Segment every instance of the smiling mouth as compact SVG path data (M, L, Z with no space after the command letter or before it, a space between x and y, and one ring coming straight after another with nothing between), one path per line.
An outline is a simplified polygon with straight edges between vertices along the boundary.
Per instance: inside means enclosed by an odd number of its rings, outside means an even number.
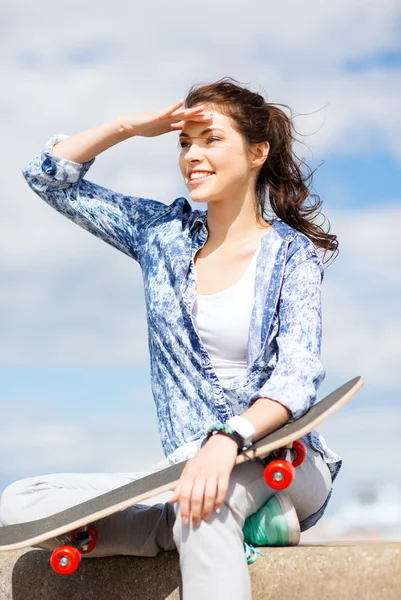
M190 179L189 177L189 184L193 185L194 184L202 182L207 180L212 176L216 174L214 173L210 173L209 175L198 178Z

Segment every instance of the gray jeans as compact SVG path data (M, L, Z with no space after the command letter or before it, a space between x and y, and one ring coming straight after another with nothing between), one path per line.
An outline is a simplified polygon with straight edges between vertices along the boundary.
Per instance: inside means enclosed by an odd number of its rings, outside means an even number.
M251 600L250 578L243 546L243 528L246 518L258 510L275 492L266 485L263 474L265 464L263 460L258 459L233 467L228 493L219 513L215 511L208 521L202 521L198 527L194 527L191 521L186 525L182 525L178 502L171 506L167 501L173 492L168 492L148 499L140 504L93 523L98 531L98 545L87 557L94 557L118 555L154 556L163 551L178 550L183 584L183 600L203 600L207 598L229 598L233 600ZM170 462L166 459L145 472L104 474L91 473L87 474L64 473L32 477L17 481L6 488L2 495L0 505L0 520L4 526L38 519L58 512L169 466ZM313 525L323 513L332 485L331 475L320 454L308 446L306 461L296 469L296 476L292 484L287 490L292 499L301 524ZM53 539L38 546L52 551L60 544Z

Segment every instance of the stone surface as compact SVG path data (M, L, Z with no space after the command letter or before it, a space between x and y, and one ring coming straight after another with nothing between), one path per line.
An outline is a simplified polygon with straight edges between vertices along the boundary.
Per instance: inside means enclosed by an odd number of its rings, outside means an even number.
M372 543L304 545L288 548L262 548L265 557L259 556L256 562L249 566L252 582L253 600L310 600L399 600L401 596L401 542ZM29 550L0 554L0 600L11 600L180 600L180 576L177 552L162 553L155 558L119 557L83 559L80 567L75 574L65 577L54 574L49 565L49 552L41 550ZM215 600L211 594L207 600Z
M50 552L41 549L0 554L0 600L140 600L180 600L180 573L177 552L165 552L154 558L126 557L122 556L105 558L83 559L78 570L70 576L60 576L53 572L49 563Z
M299 599L306 600L401 600L401 543L370 543L300 546L293 548L262 548L265 556L257 560L251 568L253 599L274 600L272 599L289 600Z

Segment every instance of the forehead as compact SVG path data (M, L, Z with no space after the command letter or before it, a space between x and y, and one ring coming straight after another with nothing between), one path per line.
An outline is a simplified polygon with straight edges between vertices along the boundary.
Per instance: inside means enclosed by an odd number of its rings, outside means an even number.
M201 121L188 120L184 122L182 129L182 134L185 134L189 136L194 136L199 135L207 128L219 128L225 132L227 132L232 129L231 123L229 117L226 116L213 109L208 109L206 105L204 111L212 114L212 118L210 121L206 121L200 122Z

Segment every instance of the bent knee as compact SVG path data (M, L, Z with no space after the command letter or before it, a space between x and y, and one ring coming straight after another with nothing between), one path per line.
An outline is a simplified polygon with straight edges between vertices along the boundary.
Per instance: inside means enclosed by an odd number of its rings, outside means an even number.
M0 521L4 526L17 524L25 521L21 514L19 498L22 490L22 481L17 481L9 485L2 493L0 500Z
M0 500L0 522L4 525L10 525L22 523L38 519L45 515L38 514L36 505L43 496L43 492L41 486L43 480L41 478L33 477L18 480L10 484L2 493Z
M238 520L237 511L228 503L227 498L220 508L218 513L215 509L208 521L202 520L198 526L194 526L192 522L191 516L188 524L183 525L180 510L176 510L176 518L172 530L174 542L179 553L183 542L188 543L189 539L192 538L194 545L204 544L207 545L215 538L217 532L223 535L224 530L228 527L235 530L240 536L243 525L243 519Z

